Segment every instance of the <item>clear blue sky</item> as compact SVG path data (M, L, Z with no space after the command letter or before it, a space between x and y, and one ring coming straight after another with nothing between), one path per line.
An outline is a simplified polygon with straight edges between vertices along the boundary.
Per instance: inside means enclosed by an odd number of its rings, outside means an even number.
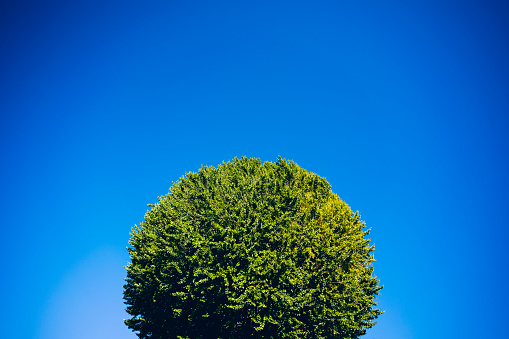
M0 6L0 114L2 261L0 285L0 324L9 337L46 339L91 338L137 338L122 324L125 317L122 295L130 228L141 221L148 207L184 173L244 155L276 162L278 154L328 179L334 191L361 215L372 230L371 238L376 247L375 273L385 287L377 301L386 312L364 338L501 338L507 336L508 226L509 2L497 1L43 1L3 0Z

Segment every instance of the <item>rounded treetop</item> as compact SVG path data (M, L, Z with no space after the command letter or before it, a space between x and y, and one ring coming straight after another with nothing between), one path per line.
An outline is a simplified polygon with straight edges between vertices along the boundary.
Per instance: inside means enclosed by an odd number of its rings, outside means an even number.
M126 325L143 338L357 338L374 325L373 320L382 313L376 306L374 299L381 287L373 272L373 247L369 245L364 222L334 193L325 179L301 168L293 162L281 158L275 163L242 157L215 167L203 167L196 173L191 172L172 185L168 194L152 205L140 227L133 228L129 251L132 261L128 264L124 297L130 319L125 320Z

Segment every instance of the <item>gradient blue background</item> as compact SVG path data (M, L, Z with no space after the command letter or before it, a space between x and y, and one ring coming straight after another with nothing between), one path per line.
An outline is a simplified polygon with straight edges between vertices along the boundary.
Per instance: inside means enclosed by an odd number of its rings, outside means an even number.
M122 324L125 317L122 295L130 228L142 220L148 204L156 201L184 173L244 155L276 162L278 154L328 179L334 191L359 213L372 229L371 238L376 247L375 273L385 287L377 300L386 312L364 338L501 338L507 335L508 224L509 2L486 1L47 1L3 0L0 6L0 152L2 238L0 281L0 322L4 334L11 338L137 338Z

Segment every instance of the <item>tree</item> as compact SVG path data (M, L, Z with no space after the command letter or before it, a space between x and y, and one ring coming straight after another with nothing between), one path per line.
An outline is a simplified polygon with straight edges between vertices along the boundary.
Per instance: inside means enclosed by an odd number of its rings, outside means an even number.
M373 320L382 313L376 306L374 299L380 289L379 280L373 276L373 247L365 237L369 233L359 215L331 191L330 185L324 178L303 169L293 162L281 158L275 163L242 157L215 167L202 167L197 173L189 172L171 187L169 193L158 200L145 215L145 221L133 228L128 248L131 258L124 287L124 297L130 319L125 320L126 325L143 338L357 338L374 325Z

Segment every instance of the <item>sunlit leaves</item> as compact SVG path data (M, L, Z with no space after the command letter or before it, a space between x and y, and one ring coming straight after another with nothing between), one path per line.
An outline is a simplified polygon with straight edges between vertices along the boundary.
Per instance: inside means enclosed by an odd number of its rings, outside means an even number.
M371 265L374 260L364 224L339 197L332 192L326 180L299 167L294 163L280 158L277 163L261 162L257 159L241 158L215 167L203 167L197 173L189 172L172 186L169 193L152 206L140 227L133 228L129 251L132 262L128 265L124 297L131 318L124 322L142 338L356 338L373 325L373 320L381 313L373 300L380 289Z

